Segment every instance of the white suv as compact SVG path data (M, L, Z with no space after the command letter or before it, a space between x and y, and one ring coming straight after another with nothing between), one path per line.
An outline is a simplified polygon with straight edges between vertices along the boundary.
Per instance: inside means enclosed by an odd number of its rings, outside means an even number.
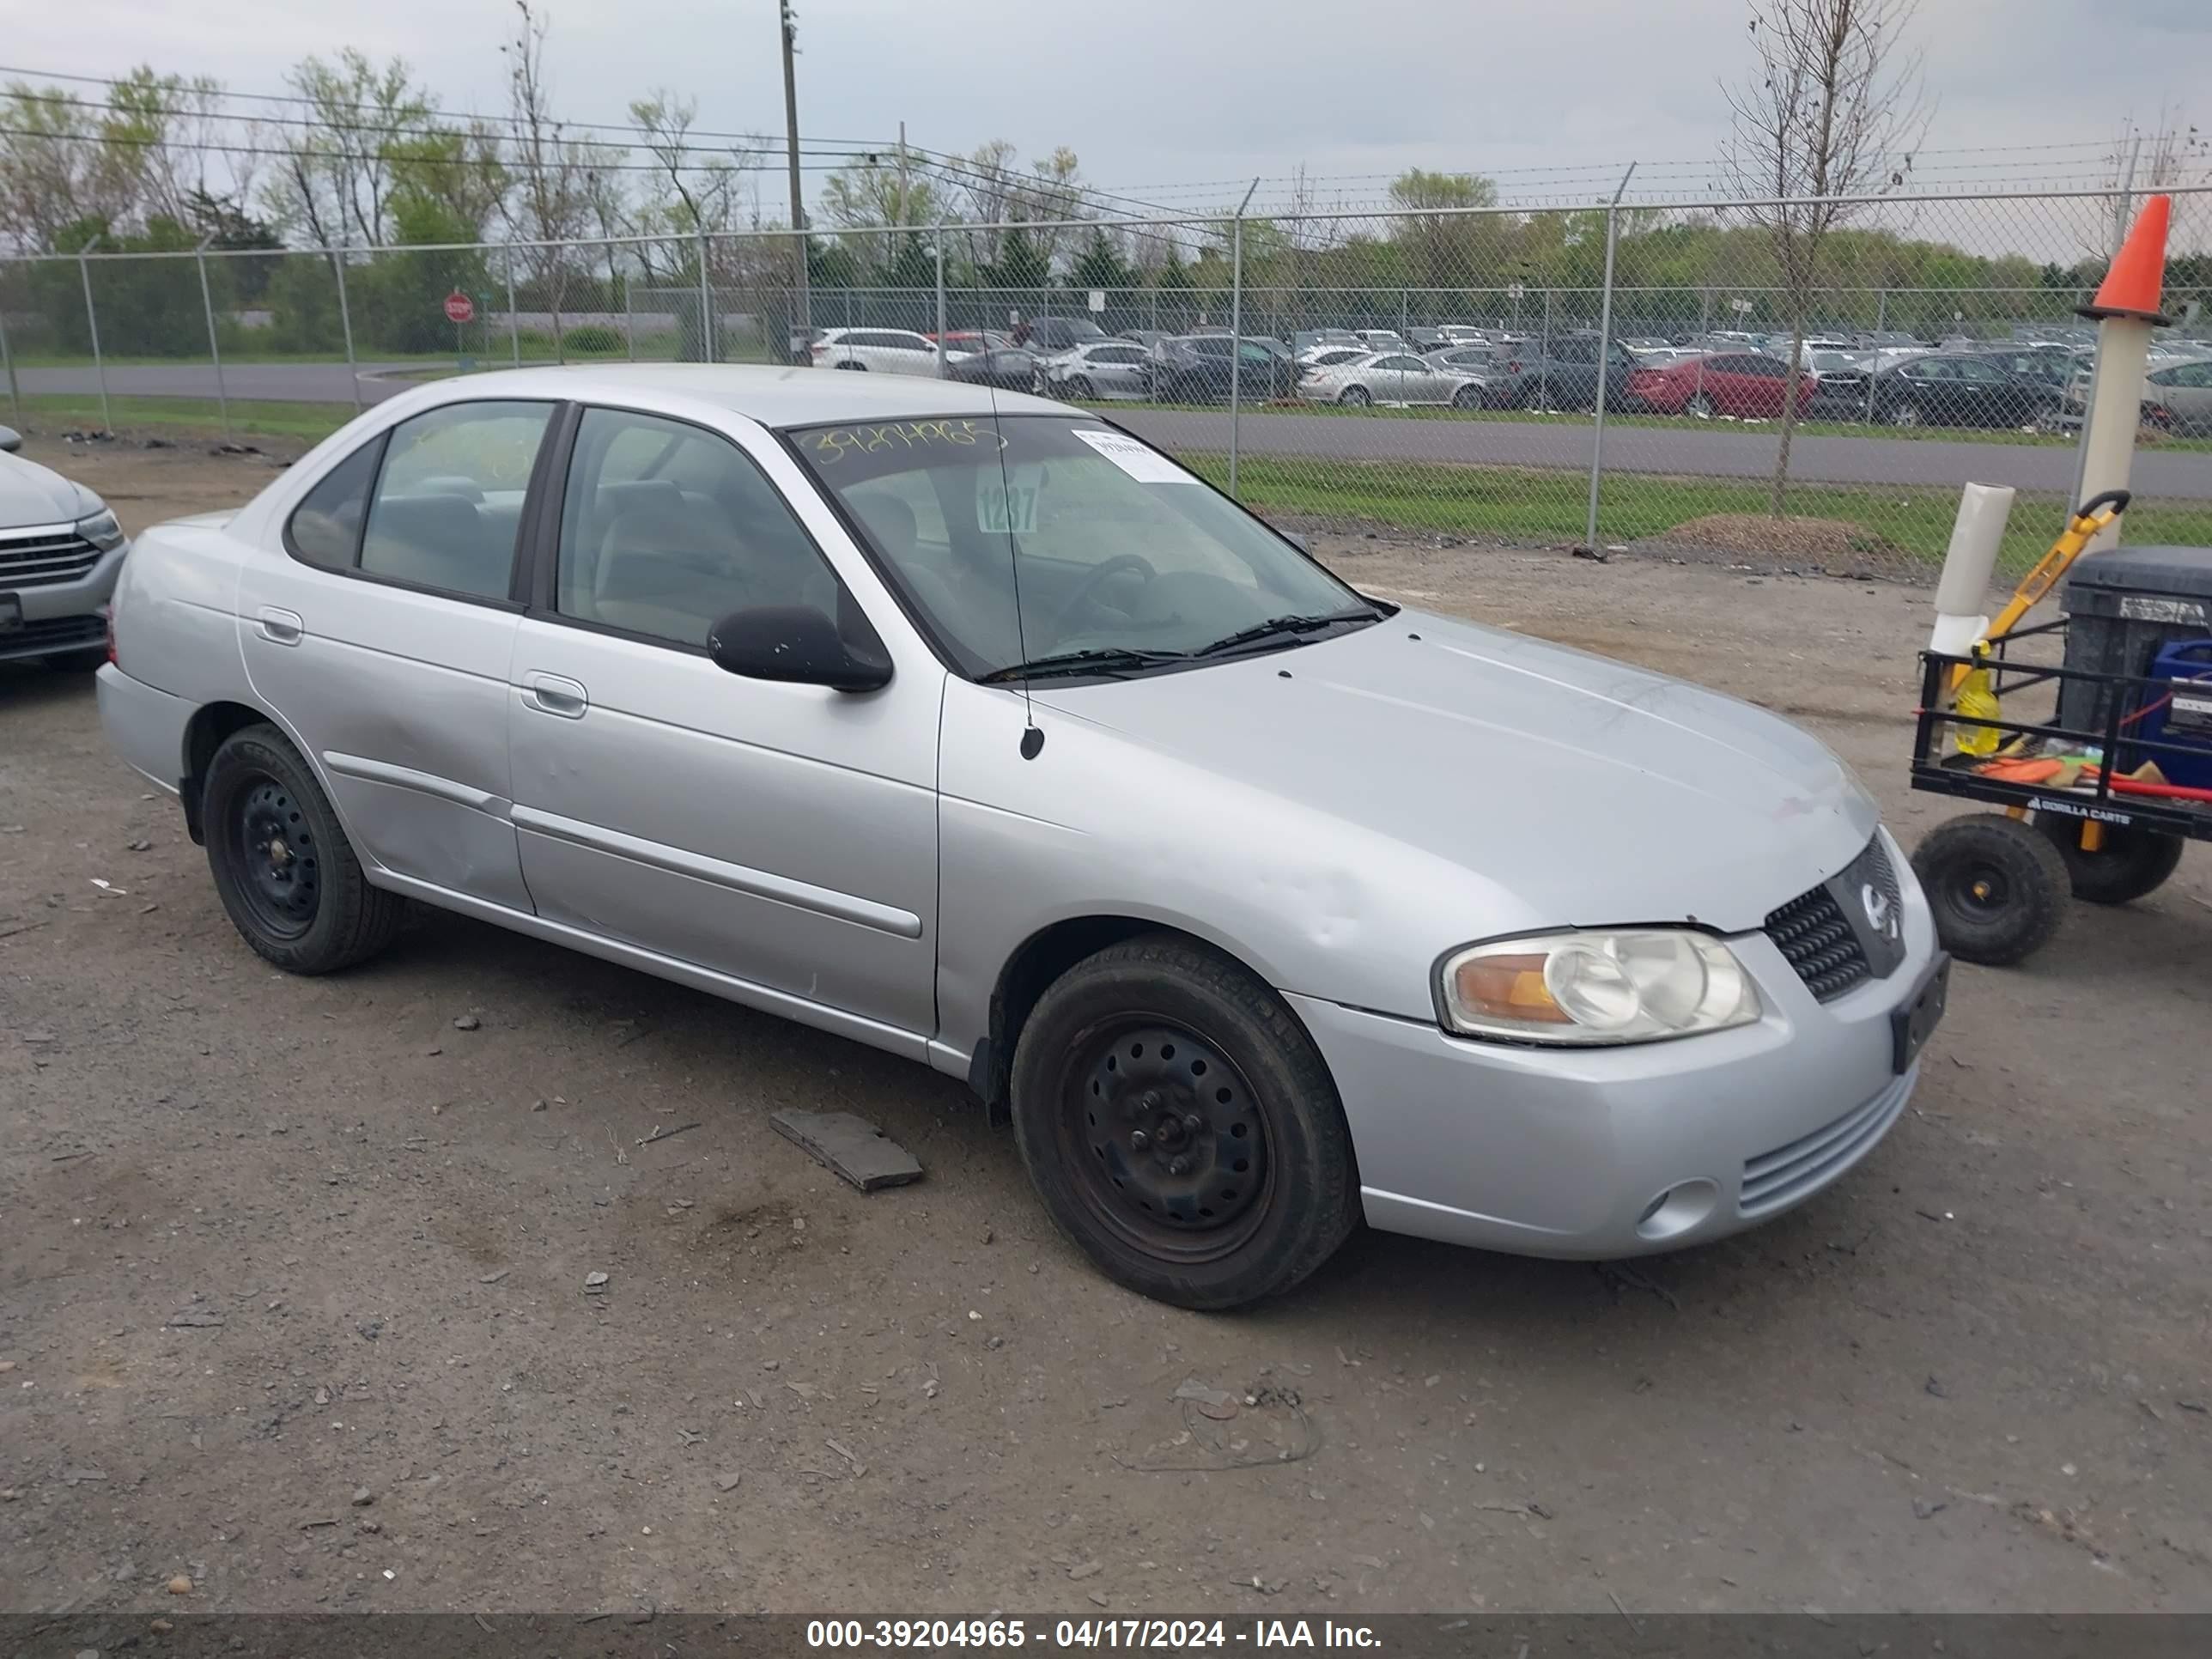
M936 345L921 333L890 329L840 328L823 331L809 348L813 367L932 376L938 374Z

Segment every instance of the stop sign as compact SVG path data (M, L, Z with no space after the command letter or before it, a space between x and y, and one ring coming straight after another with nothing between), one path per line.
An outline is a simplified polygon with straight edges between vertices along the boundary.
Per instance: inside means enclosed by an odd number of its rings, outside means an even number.
M443 312L448 320L457 325L465 325L473 321L475 315L475 307L470 296L458 289L447 296L443 302Z

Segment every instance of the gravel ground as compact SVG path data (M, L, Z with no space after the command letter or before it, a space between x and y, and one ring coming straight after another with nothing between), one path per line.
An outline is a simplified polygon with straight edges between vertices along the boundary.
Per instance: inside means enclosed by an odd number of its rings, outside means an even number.
M1051 1611L2212 1608L2211 1128L2189 1032L2204 1030L2212 892L2200 852L2160 894L2123 912L2076 911L2059 944L2023 970L1961 969L1914 1109L1855 1175L1805 1209L1725 1244L1618 1268L1524 1261L1365 1235L1295 1297L1237 1317L1197 1316L1139 1301L1092 1273L1032 1205L1011 1146L949 1081L883 1055L475 923L434 915L373 966L317 981L273 974L234 936L176 812L104 751L87 679L0 669L0 1608ZM1927 623L1918 590L1358 538L1319 548L1361 585L1710 682L1802 718L1859 768L1908 842L1948 809L1903 789L1912 649ZM131 526L246 495L269 477L264 459L114 450L70 459ZM852 1109L877 1120L928 1166L921 1184L862 1197L769 1129L781 1105ZM1212 1415L1176 1391L1191 1378L1231 1396Z

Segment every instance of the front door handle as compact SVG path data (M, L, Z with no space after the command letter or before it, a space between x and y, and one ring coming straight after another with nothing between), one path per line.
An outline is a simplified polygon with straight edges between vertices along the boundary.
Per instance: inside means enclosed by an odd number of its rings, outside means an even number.
M295 612L278 607L263 606L256 613L258 632L264 639L280 645L295 646L301 642L305 632L303 619Z
M540 712L571 720L582 719L589 706L587 690L582 684L565 677L544 673L532 673L525 677L524 701Z

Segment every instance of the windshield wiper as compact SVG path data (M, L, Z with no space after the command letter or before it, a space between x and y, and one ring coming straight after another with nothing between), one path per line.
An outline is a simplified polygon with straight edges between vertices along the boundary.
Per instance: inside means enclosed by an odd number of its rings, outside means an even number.
M1190 653L1197 657L1213 656L1263 641L1310 633L1340 623L1356 621L1380 621L1383 613L1364 609L1306 616L1286 616L1270 618L1210 642Z
M978 684L1001 684L1017 680L1090 672L1109 672L1190 660L1192 653L1128 647L1091 647L1042 657L987 672L979 678Z

